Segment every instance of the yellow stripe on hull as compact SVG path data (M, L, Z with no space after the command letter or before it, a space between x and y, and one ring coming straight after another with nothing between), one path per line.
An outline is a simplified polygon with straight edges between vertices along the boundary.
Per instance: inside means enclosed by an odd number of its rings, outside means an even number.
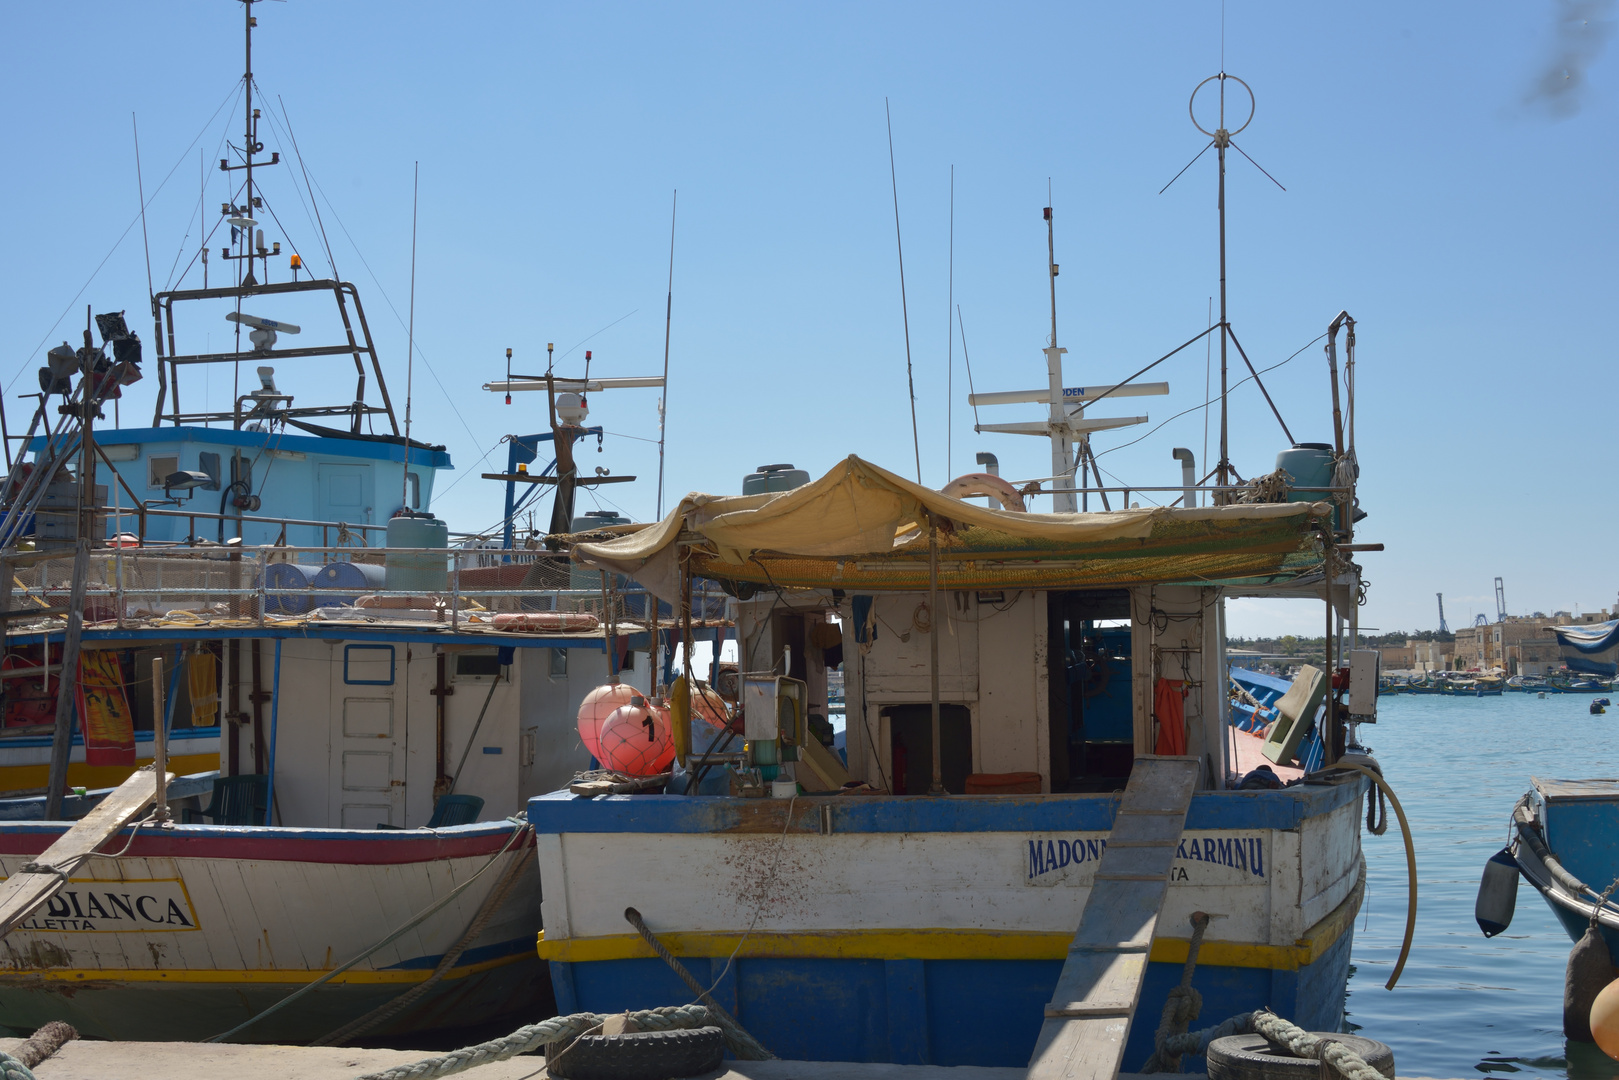
M665 933L657 937L675 956L721 957L735 954L744 957L840 959L997 960L1063 960L1066 956L1073 933L926 929L899 930L847 930L789 933L757 932L747 935L728 933ZM1351 927L1365 891L1363 875L1349 897L1290 946L1205 940L1198 956L1201 965L1295 971L1314 963ZM638 934L547 940L542 929L538 942L538 955L546 961L581 962L650 958L656 954ZM1186 962L1190 941L1186 938L1155 937L1150 954L1151 961L1178 964Z
M185 970L123 969L80 970L72 969L0 970L0 988L36 985L41 982L87 983L261 984L302 985L324 976L323 971L296 971L269 969L207 969ZM432 973L432 969L349 971L330 979L328 984L408 984L424 982ZM453 980L530 959L524 952L452 968L444 979Z
M140 765L150 764L153 758L137 759L136 766L92 766L82 762L74 762L69 765L67 782L69 787L81 786L90 789L115 787L123 783ZM49 765L35 764L0 766L0 794L43 789L47 785ZM173 755L169 759L169 771L179 775L218 770L220 755L215 752L210 754Z

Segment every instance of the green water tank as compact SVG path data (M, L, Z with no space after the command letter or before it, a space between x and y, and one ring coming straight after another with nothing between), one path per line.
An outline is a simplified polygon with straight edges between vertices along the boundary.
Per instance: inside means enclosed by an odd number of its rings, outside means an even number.
M385 557L385 589L431 594L440 594L448 591L448 525L430 514L402 514L389 520L386 533L386 545L388 549L407 548L421 550L404 552L390 551Z
M808 484L810 479L807 471L795 468L792 464L760 465L755 472L747 475L743 482L743 495L752 495L783 492Z
M1332 499L1332 494L1322 489L1333 486L1335 466L1332 445L1323 443L1296 443L1292 448L1278 453L1276 468L1289 474L1293 488L1286 497L1289 502L1317 502ZM1341 527L1341 509L1334 514L1334 529Z

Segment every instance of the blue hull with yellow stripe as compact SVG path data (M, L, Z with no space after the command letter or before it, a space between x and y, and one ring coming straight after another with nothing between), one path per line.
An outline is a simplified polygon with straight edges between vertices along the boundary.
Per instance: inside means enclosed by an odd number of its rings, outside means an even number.
M1113 796L801 797L793 801L642 796L587 800L557 794L530 801L546 895L540 954L548 960L559 1011L609 1012L685 1002L693 994L623 921L623 909L634 905L657 935L769 1049L785 1059L1002 1066L1027 1065L1117 804ZM1199 793L1194 799L1124 1061L1127 1070L1145 1062L1168 990L1182 977L1193 909L1215 914L1192 981L1206 1002L1199 1024L1267 1005L1314 1031L1341 1025L1354 919L1365 885L1358 840L1359 780L1276 791Z

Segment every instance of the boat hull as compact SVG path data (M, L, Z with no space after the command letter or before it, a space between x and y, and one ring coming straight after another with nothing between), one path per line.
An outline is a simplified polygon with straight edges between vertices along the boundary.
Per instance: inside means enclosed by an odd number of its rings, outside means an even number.
M558 1010L607 1012L685 1002L692 994L623 921L623 905L635 905L658 936L774 1054L797 1059L1017 1067L1028 1062L1118 804L1106 796L797 799L789 816L785 800L644 797L587 803L548 797L530 802L547 896L540 954L549 960ZM1204 995L1203 1023L1267 1004L1313 1030L1335 1030L1341 1022L1354 919L1365 885L1358 838L1360 780L1334 787L1204 794L1194 799L1125 1056L1126 1071L1144 1064L1168 991L1182 976L1193 910L1218 914L1203 944L1193 983Z
M371 947L487 867L487 871L440 910L344 973L236 1036L233 1041L304 1043L318 1039L429 979L449 949L463 938L511 860L522 860L516 885L445 975L413 1005L366 1033L367 1037L472 1027L510 1016L526 1023L553 1011L546 972L532 950L539 922L537 873L527 839L506 850L514 826L504 821L439 830L383 831L197 826L113 838L104 849L130 849L119 859L92 859L41 909L0 942L0 1024L25 1031L51 1020L67 1020L89 1038L199 1041L226 1032ZM12 874L62 833L63 825L18 823L0 826L0 874Z

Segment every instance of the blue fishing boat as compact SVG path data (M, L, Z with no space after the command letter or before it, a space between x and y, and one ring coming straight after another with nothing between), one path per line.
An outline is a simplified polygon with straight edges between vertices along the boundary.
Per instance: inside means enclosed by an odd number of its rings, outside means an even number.
M1619 956L1619 905L1611 901L1611 885L1619 876L1619 779L1550 779L1533 776L1530 789L1513 808L1509 826L1512 838L1506 851L1519 874L1540 894L1572 940L1578 941L1594 918L1612 952ZM1498 933L1510 923L1512 908L1503 883L1495 898L1497 914L1486 934ZM1489 906L1489 874L1481 887L1481 913Z
M1165 383L1067 387L1053 313L1041 388L973 395L973 405L1038 403L1039 422L980 425L980 429L1049 438L1053 479L1014 485L993 472L965 475L934 491L856 457L774 493L690 496L661 521L572 548L576 565L632 579L684 612L695 580L714 580L737 599L738 672L717 687L724 707L672 698L675 762L663 793L604 794L585 786L529 800L544 893L541 941L559 1011L617 1012L690 1000L690 992L653 946L675 957L770 1050L789 1059L1022 1067L1044 1076L1082 1039L1087 1058L1137 1072L1153 1055L1158 1020L1183 976L1208 1002L1202 1023L1267 1004L1308 1028L1339 1029L1355 921L1366 887L1359 829L1375 763L1354 745L1353 723L1376 716L1376 652L1349 655L1362 583L1351 545L1358 512L1353 428L1340 413L1339 336L1347 329L1349 389L1354 321L1342 312L1326 332L1333 407L1332 443L1289 445L1270 474L1244 484L1224 457L1200 486L1188 450L1176 448L1183 484L1156 489L1170 505L1138 509L1092 474L1091 433L1146 420L1089 415L1099 400L1168 392ZM1327 605L1327 672L1306 665L1291 683L1230 669L1225 652L1225 604L1240 596L1313 598ZM815 723L829 702L829 671L842 667L847 757ZM1267 718L1265 737L1238 728L1257 709ZM1233 684L1253 699L1246 709L1227 705ZM1052 513L1030 511L1030 496L1051 496ZM1244 767L1244 746L1271 774Z

